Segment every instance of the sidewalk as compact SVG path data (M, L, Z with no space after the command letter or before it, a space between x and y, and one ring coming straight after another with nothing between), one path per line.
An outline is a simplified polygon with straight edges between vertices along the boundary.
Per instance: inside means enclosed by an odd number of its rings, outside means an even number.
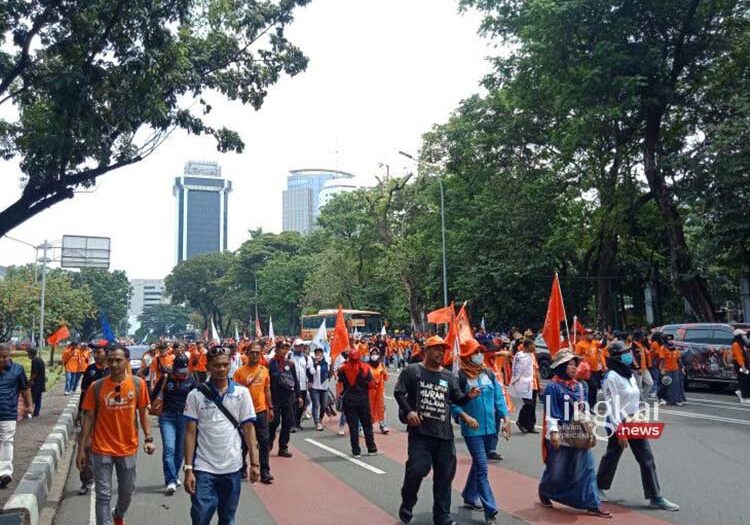
M14 445L14 468L13 481L4 489L0 490L0 507L1 509L12 495L21 479L49 434L57 423L61 413L71 400L71 396L64 396L64 380L60 382L43 395L40 417L32 419L24 419L18 422Z

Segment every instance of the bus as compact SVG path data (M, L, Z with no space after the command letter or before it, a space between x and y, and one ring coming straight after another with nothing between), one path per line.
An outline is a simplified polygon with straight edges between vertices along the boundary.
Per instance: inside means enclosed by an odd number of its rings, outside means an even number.
M383 325L383 320L381 314L376 311L343 309L344 316L349 332L356 331L364 336L372 336L381 332ZM305 340L309 340L313 339L324 319L326 323L327 335L329 342L333 335L338 309L322 309L316 314L302 315L301 320L301 333L300 337Z

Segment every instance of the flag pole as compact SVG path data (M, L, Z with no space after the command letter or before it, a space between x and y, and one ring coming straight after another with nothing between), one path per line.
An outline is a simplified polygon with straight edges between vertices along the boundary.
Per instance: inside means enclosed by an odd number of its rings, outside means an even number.
M577 315L575 315L574 317L574 321L573 344L574 348L576 344L577 342L577 328L578 324L577 319Z
M567 316L566 310L565 309L564 300L558 274L559 273L555 272L555 279L557 280L560 291L560 296L564 314L564 319L565 323L568 345L570 348L570 334Z

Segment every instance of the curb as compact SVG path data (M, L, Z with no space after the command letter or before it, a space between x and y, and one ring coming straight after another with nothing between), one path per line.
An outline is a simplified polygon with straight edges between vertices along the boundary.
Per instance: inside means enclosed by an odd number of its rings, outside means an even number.
M76 397L69 402L25 473L13 494L0 512L0 524L37 525L41 511L45 505L54 476L61 466L61 461L67 448L71 444L74 431L74 420L77 412L78 398Z

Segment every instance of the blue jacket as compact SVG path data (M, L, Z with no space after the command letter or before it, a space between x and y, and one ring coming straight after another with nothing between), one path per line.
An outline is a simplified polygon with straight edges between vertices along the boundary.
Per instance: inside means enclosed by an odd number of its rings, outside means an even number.
M508 417L508 411L502 388L492 372L485 369L476 379L472 380L466 377L463 372L459 372L459 382L465 394L474 386L478 386L482 393L463 406L452 405L452 416L459 420L462 437L472 437L496 434L498 430L497 421ZM464 412L479 422L478 429L472 429L458 417Z

